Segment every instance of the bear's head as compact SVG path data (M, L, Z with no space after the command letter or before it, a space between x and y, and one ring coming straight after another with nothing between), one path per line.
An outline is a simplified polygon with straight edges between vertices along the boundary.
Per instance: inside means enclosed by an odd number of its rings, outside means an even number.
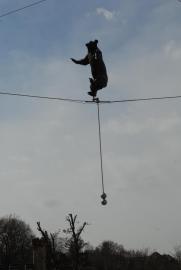
M95 52L97 48L98 40L93 40L95 41L90 41L90 42L85 44L88 50L88 52L92 53L96 53Z

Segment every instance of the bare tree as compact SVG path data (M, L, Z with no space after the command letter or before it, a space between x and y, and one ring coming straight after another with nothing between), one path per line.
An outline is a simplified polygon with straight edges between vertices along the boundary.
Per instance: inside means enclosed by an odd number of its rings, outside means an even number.
M181 246L179 245L175 247L174 250L175 251L174 254L175 259L177 260L180 266L180 270L181 268Z
M78 270L80 265L80 260L81 252L83 248L85 245L84 241L81 239L81 235L86 225L89 223L85 222L80 226L77 229L76 227L77 219L77 215L73 216L74 215L70 214L66 217L66 221L68 222L69 226L69 228L63 231L66 233L71 236L70 237L68 241L69 249L69 251L72 257L73 261L73 265L75 270Z
M46 265L47 263L47 268L52 270L52 268L54 269L58 269L57 254L56 246L56 242L59 232L59 231L55 233L50 233L50 234L45 230L41 228L40 222L37 222L37 229L40 233L46 245L47 253L47 258Z

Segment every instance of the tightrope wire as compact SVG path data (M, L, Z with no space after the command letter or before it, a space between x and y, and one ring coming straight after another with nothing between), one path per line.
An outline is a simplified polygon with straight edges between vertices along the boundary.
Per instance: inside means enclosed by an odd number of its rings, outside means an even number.
M51 101L53 100L58 101L65 101L77 103L85 103L86 101L78 99L64 98L58 97L46 96L34 95L19 93L15 92L17 93L7 92L0 92L0 95L14 96L18 97L22 97L37 99L45 99Z
M23 97L28 98L43 99L51 101L61 101L77 103L89 104L95 104L95 101L91 100L77 99L68 98L56 97L48 96L34 95L22 93L5 91L0 91L0 95L12 96ZM125 99L115 100L99 100L99 103L104 104L121 103L136 102L153 101L160 100L179 99L181 98L181 95L177 95L173 96L168 96L156 97L138 98Z
M23 7L8 11L8 12L1 14L0 13L0 18L8 16L14 13L16 13L28 8L33 7L33 6L41 4L43 2L48 1L46 0L41 0L34 2L28 5L24 6Z

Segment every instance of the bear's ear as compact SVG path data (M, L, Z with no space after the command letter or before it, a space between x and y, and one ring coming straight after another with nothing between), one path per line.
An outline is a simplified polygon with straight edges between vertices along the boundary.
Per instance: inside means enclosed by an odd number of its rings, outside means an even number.
M98 44L98 40L97 39L93 41L96 42L94 43Z

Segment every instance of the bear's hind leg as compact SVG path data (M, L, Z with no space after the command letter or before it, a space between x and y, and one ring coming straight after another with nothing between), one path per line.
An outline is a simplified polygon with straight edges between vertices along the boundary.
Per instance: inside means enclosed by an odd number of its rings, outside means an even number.
M87 93L93 97L96 97L97 94L96 81L91 78L89 78L90 82L90 89L91 91Z

